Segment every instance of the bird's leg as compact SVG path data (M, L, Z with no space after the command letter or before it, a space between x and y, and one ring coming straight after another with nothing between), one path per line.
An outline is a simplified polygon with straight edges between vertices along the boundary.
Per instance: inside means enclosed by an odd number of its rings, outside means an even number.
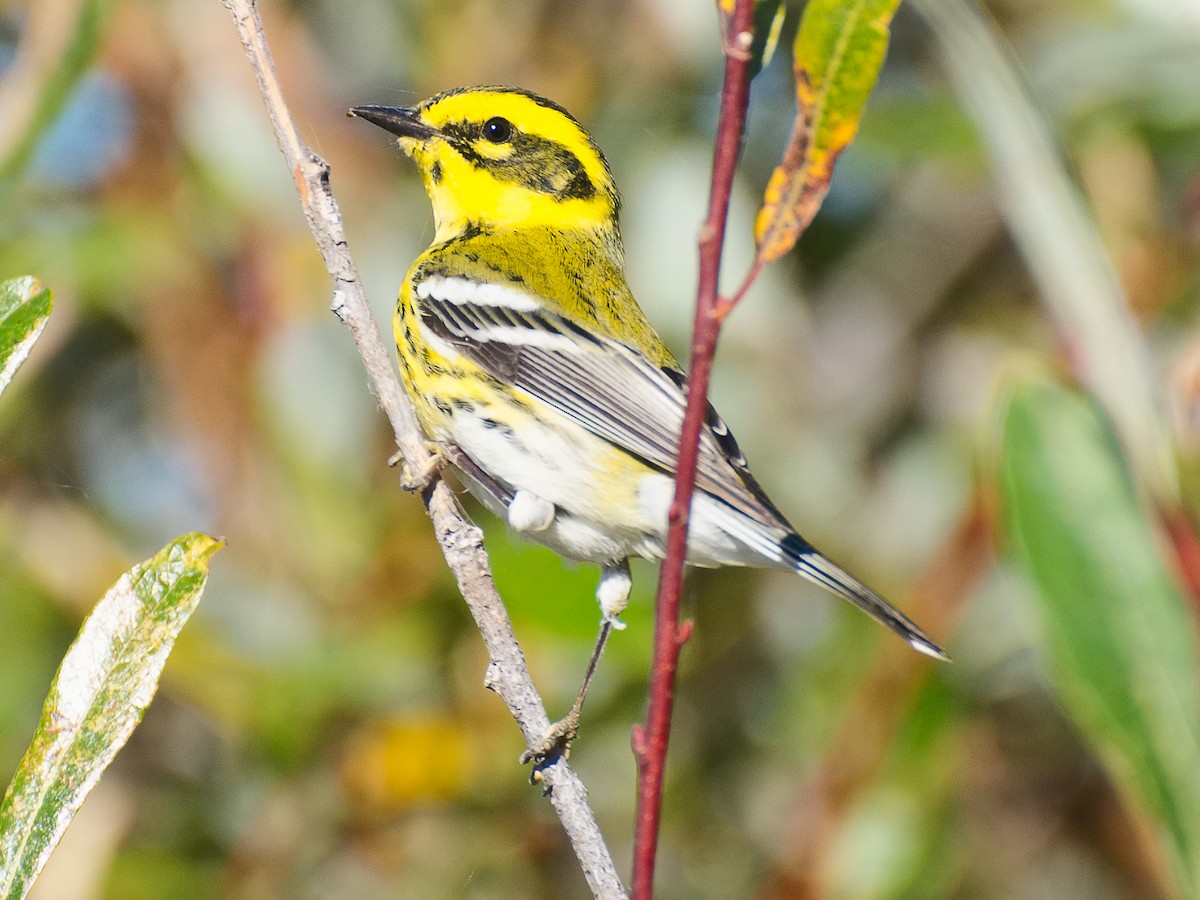
M557 752L561 752L565 756L569 754L570 745L577 735L582 708L593 675L613 627L613 622L607 619L602 622L599 636L591 657L581 686L573 705L565 716L550 726L544 736L541 744L535 749L528 749L521 754L520 764L533 762L535 770Z
M535 749L527 749L520 757L521 764L533 762L535 771L558 751L567 756L571 743L577 734L583 704L607 642L612 630L623 630L625 626L617 617L626 608L631 587L631 578L628 561L624 560L618 563L603 566L601 579L597 589L597 596L603 613L600 631L577 696L567 715L549 727L540 745Z

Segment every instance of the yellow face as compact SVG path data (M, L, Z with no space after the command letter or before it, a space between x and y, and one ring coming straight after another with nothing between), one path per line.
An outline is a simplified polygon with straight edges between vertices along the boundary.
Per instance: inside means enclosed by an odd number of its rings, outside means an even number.
M561 108L538 96L508 88L469 88L444 92L411 109L358 108L353 112L398 135L398 144L418 165L434 210L438 240L444 240L472 227L496 228L549 226L556 229L613 227L620 202L602 153L581 126Z

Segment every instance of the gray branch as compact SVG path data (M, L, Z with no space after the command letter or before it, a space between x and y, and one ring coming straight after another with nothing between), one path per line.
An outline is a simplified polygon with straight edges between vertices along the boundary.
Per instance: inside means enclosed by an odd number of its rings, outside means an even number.
M470 523L450 488L440 477L424 478L419 474L430 470L431 454L423 438L411 404L395 374L390 355L371 314L347 246L340 211L329 189L329 165L304 144L287 109L254 0L221 0L232 15L264 99L280 148L291 170L306 218L335 286L330 310L349 328L369 376L371 388L390 423L405 464L405 486L420 487L437 538L491 656L484 684L504 700L530 748L539 745L550 723L543 704L534 687L506 611L494 585L480 530ZM577 856L585 878L596 898L627 898L626 893L587 800L586 788L561 757L538 771Z

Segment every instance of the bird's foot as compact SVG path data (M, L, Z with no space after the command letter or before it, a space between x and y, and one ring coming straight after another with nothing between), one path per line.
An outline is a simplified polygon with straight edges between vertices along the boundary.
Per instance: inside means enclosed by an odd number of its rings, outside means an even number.
M531 784L539 780L539 770L549 762L560 757L564 759L568 757L571 744L577 736L580 714L578 710L574 709L559 721L550 725L542 739L541 743L524 751L519 758L520 765L532 764Z
M410 492L424 490L430 483L435 473L445 464L446 460L439 445L428 441L426 445L430 455L416 466L412 466L404 456L403 451L399 450L390 457L388 461L389 467L400 466L400 484L403 489Z

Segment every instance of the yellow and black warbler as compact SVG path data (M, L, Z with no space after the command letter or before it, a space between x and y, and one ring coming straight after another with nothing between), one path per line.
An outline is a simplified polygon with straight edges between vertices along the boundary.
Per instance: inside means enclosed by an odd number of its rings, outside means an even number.
M436 229L433 242L413 263L401 289L393 323L401 371L428 439L442 445L472 493L513 528L570 558L601 565L597 595L603 615L601 634L587 678L629 597L629 557L663 558L684 401L685 375L648 321L626 283L618 221L620 202L607 162L587 131L562 107L531 93L507 86L447 90L412 108L356 107L350 112L396 135L399 146L416 163L432 204ZM755 481L729 429L711 408L701 439L687 561L697 566L748 565L796 571L850 601L922 652L941 659L946 655L918 626L803 540ZM588 678L574 708L548 742L572 736Z

